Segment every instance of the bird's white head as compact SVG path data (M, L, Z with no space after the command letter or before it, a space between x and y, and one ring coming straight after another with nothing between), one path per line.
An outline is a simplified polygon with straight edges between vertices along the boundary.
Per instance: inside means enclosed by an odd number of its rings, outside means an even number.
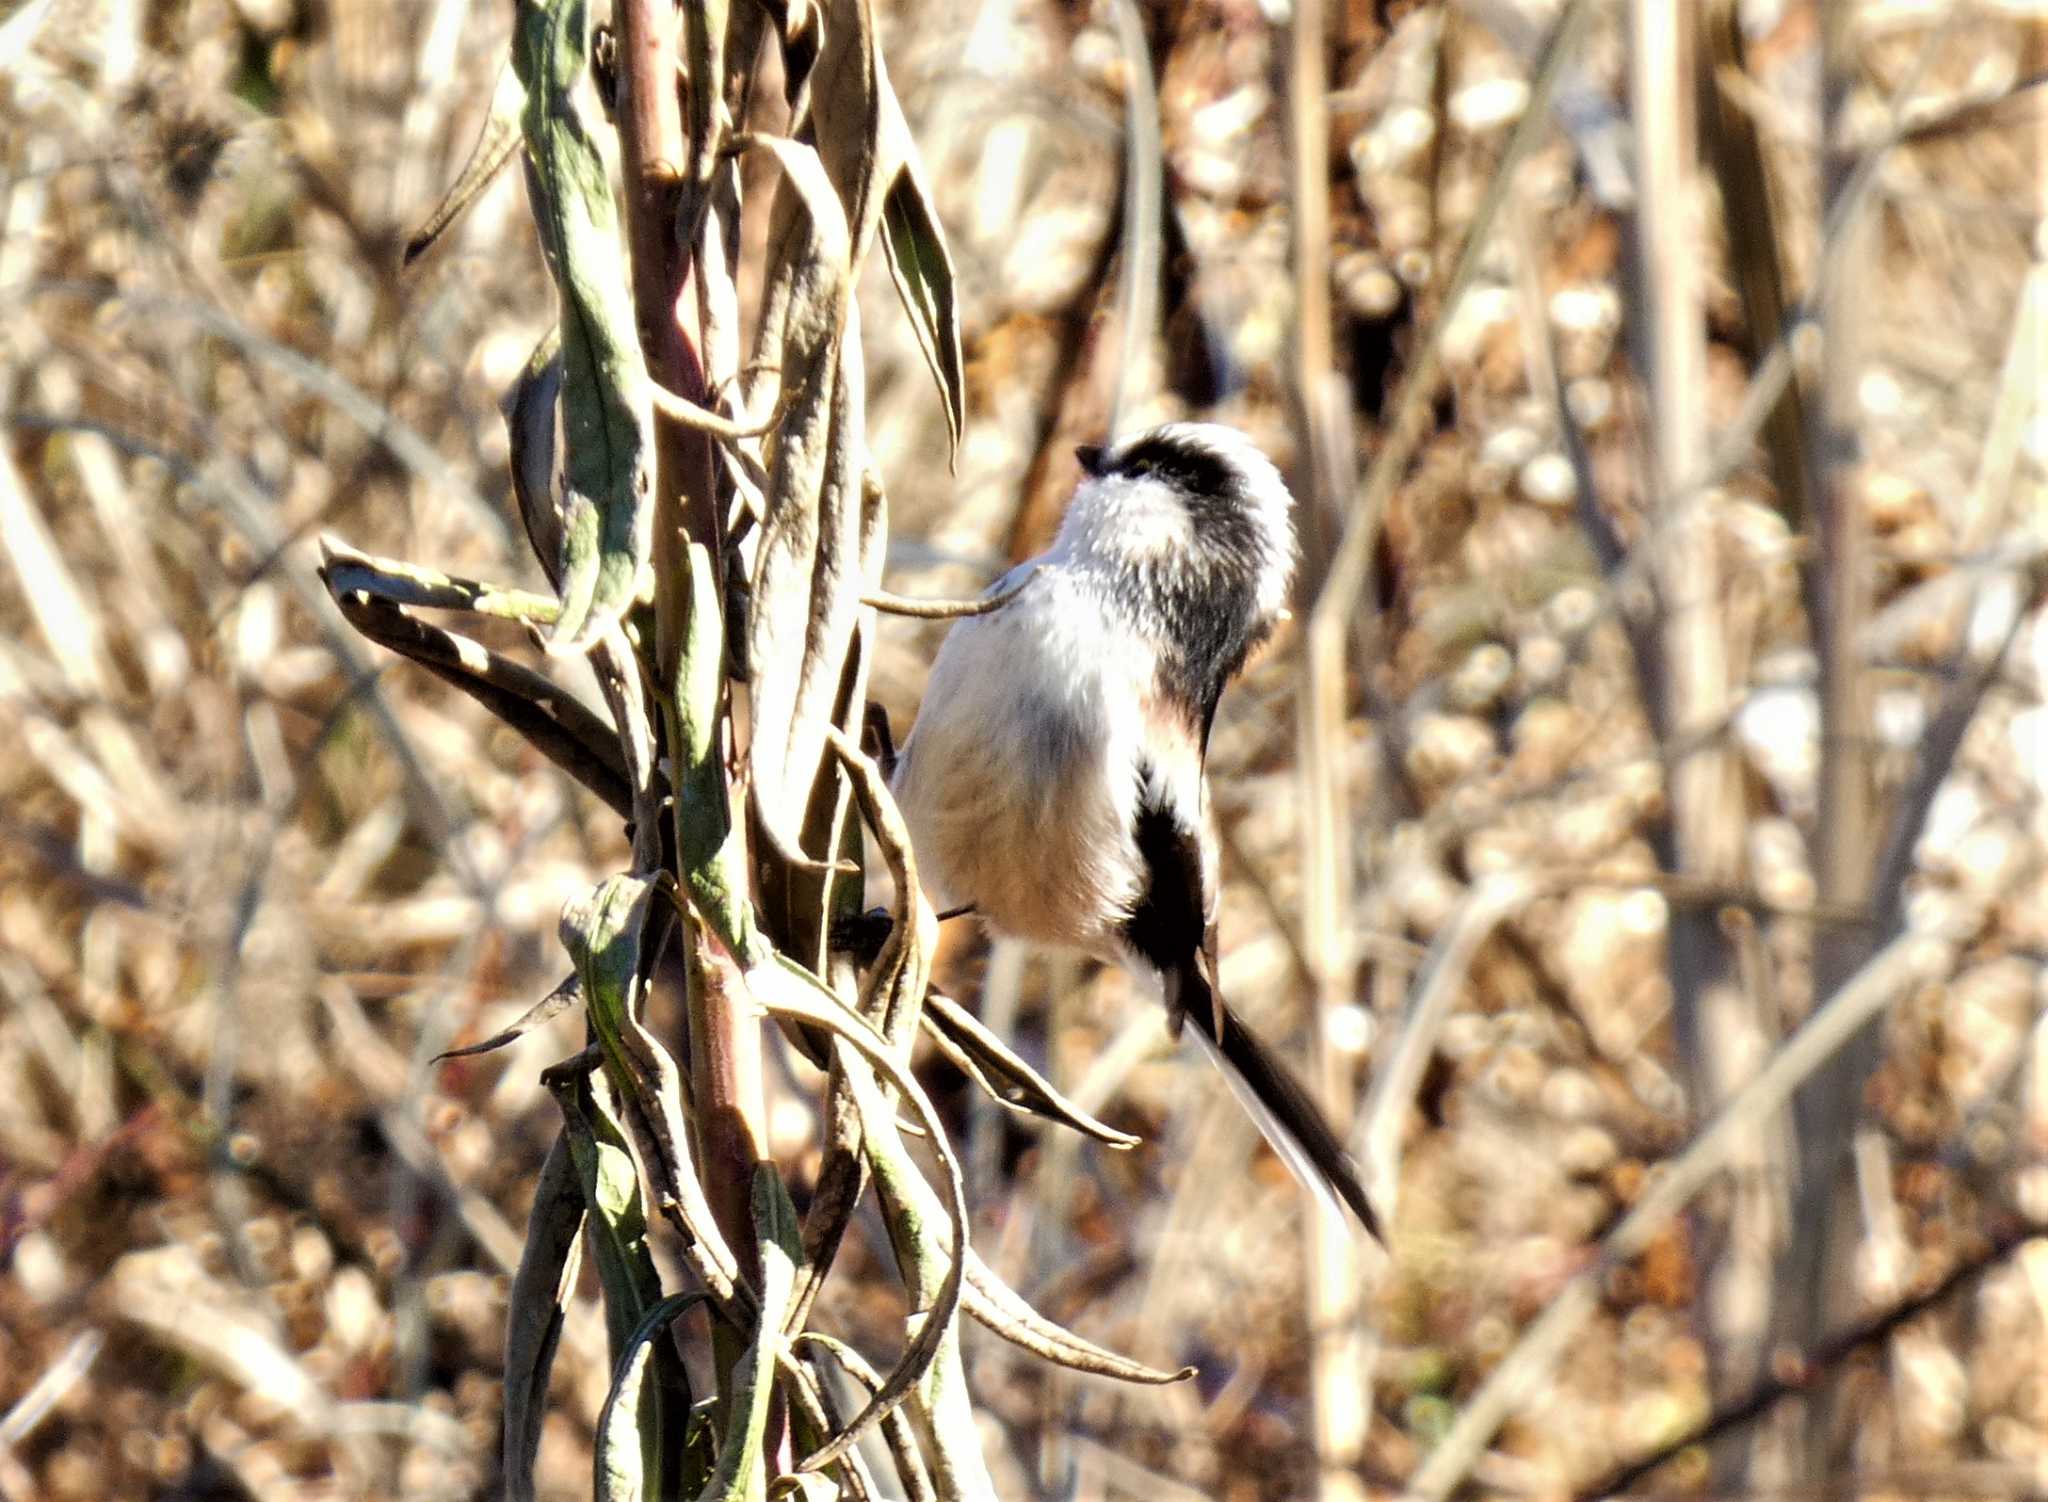
M1100 572L1116 595L1163 638L1185 650L1206 697L1240 666L1246 652L1271 631L1285 605L1296 559L1291 496L1274 464L1240 431L1213 423L1171 423L1144 431L1111 445L1078 449L1084 473L1063 522L1054 550L1084 569Z

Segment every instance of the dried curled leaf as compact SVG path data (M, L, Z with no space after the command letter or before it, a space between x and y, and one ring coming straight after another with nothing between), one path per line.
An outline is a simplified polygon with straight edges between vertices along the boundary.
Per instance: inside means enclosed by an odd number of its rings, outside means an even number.
M534 1471L545 1415L548 1384L564 1318L580 1266L581 1237L587 1211L565 1133L558 1133L540 1172L520 1262L511 1283L507 1301L502 1428L503 1495L507 1502L534 1502Z
M1000 1103L1059 1122L1111 1147L1129 1148L1141 1140L1107 1126L1075 1105L968 1012L929 987L929 955L936 936L936 920L921 893L909 835L877 764L835 726L827 738L851 775L865 817L889 869L898 899L889 933L873 965L862 1009L898 1047L921 1017L936 1042L958 1066ZM1003 592L1012 595L1021 583Z
M756 136L748 144L771 153L782 167L784 188L775 205L761 337L779 339L782 423L778 428L752 584L746 644L754 732L749 751L753 798L762 828L787 861L803 864L799 830L818 772L866 582L862 576L860 475L864 464L863 376L851 288L848 222L815 150L780 137Z
M733 1299L740 1288L738 1262L713 1216L693 1159L690 1136L685 1126L681 1078L667 1050L646 1031L638 1016L642 985L642 938L656 881L636 876L613 876L599 883L589 896L565 905L560 935L577 967L591 1024L602 1050L607 1074L620 1094L623 1119L640 1150L665 1212L679 1219L685 1232L685 1254L701 1280L724 1302Z
M1142 1385L1164 1385L1192 1378L1197 1370L1191 1365L1172 1371L1154 1368L1101 1347L1043 1316L970 1249L963 1309L985 1328L1025 1350L1073 1370Z
M602 1081L580 1060L548 1070L542 1077L562 1109L565 1135L588 1213L587 1224L602 1287L610 1346L622 1380L615 1381L603 1430L615 1442L597 1446L596 1488L599 1495L634 1499L667 1496L687 1469L689 1391L679 1356L668 1342L647 1343L641 1333L663 1302L660 1278L651 1254L640 1176L620 1121ZM643 1363L629 1364L635 1350L647 1352Z
M849 1047L839 1050L839 1063L859 1111L863 1128L871 1143L896 1143L894 1158L922 1185L924 1181L902 1152L895 1130L895 1108L877 1083L877 1074L909 1102L919 1125L926 1130L945 1179L943 1214L953 1248L965 1248L967 1223L964 1189L958 1162L927 1094L880 1034L807 972L778 954L772 954L745 973L754 998L771 1015L823 1027ZM800 1469L814 1471L830 1464L922 1379L955 1324L965 1266L964 1256L954 1254L930 1304L913 1315L914 1333L901 1359L875 1396L835 1440L806 1459Z
M488 1038L476 1043L446 1050L436 1055L433 1062L437 1064L452 1059L480 1056L506 1046L580 1002L582 998L581 977L572 973L507 1027Z
M951 449L956 458L965 420L965 380L955 279L949 253L913 148L908 148L903 166L885 197L882 242L888 267L920 348L938 386L946 416ZM899 122L902 116L891 92L888 105ZM902 139L910 140L905 126Z
M1068 1330L1040 1314L988 1267L970 1247L966 1254L962 1306L971 1317L1011 1343L1071 1369L1145 1385L1162 1385L1193 1376L1193 1367L1171 1372L1151 1367L1114 1353ZM919 1173L885 1174L885 1164L876 1162L877 1186L903 1203L917 1222L932 1226L938 1234L951 1235L936 1194ZM893 1118L884 1126L893 1131Z
M881 1421L882 1433L898 1475L910 1499L930 1499L934 1493L909 1419L900 1407L887 1413ZM793 1336L790 1343L793 1353L815 1346L819 1353L830 1357L851 1381L869 1396L881 1387L882 1378L856 1350L833 1337L816 1331L805 1331ZM807 1362L796 1360L796 1369L822 1393L828 1391ZM848 1460L859 1460L859 1450L849 1451Z
M877 42L872 0L827 0L822 15L823 38L812 83L811 122L819 152L844 205L853 231L853 264L858 267L879 230L893 282L942 397L951 442L956 451L964 420L965 389L956 294L950 257L924 180L919 156Z
M896 903L893 919L877 948L861 998L861 1013L900 1051L913 1029L928 976L935 921L920 891L908 837L880 770L843 731L832 725L827 738L850 777L852 789L894 879ZM829 1099L831 1139L811 1205L805 1240L814 1257L811 1280L803 1287L795 1306L799 1323L807 1313L867 1180L858 1115L851 1107L844 1081L836 1078ZM793 1032L800 1045L820 1066L830 1063L824 1042Z
M631 796L616 737L600 718L569 691L467 637L424 623L364 586L360 574L354 586L344 587L323 568L322 576L342 615L363 636L412 660L483 705L624 817L631 817Z
M839 1502L843 1495L852 1496L858 1494L842 1492L829 1478L812 1473L789 1473L777 1478L768 1490L769 1502L783 1502L787 1499L793 1499L797 1502Z
M332 534L323 534L319 540L322 575L333 593L361 591L387 604L458 611L527 624L547 624L559 617L559 601L516 588L444 573L429 567L363 553Z
M507 66L500 71L484 124L458 176L423 225L408 240L402 254L402 265L409 267L426 252L467 208L476 201L517 151L521 141L519 120L525 106L525 92L515 71Z
M910 836L878 765L844 731L829 725L826 739L852 778L856 796L896 887L896 906L890 933L872 969L862 1000L862 1009L892 1044L901 1048L915 1029L916 1019L929 983L930 956L937 936L937 921L921 891Z
M863 1156L873 1176L895 1258L914 1303L909 1326L920 1338L929 1332L937 1315L922 1312L925 1307L939 1308L949 1287L959 1289L965 1250L964 1229L933 1213L934 1196L899 1135L897 1119L873 1078L857 1062L842 1057L836 1078L859 1112ZM905 1398L916 1428L924 1440L936 1496L948 1502L965 1502L994 1494L976 1438L977 1428L966 1392L957 1319L949 1318L936 1334L929 1355L920 1360ZM908 1358L897 1369L899 1375L909 1371Z
M1072 1102L962 1006L937 991L928 991L924 999L923 1023L936 1045L991 1097L1007 1107L1059 1123L1114 1149L1130 1149L1142 1139L1109 1127Z

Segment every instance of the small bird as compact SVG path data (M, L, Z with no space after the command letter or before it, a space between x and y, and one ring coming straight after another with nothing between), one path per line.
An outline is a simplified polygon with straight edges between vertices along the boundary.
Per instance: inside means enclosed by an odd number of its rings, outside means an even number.
M1216 985L1217 844L1206 803L1205 750L1223 688L1282 616L1295 562L1292 499L1276 468L1242 433L1216 424L1171 423L1077 455L1084 471L1051 550L1013 570L990 589L1001 594L1030 571L1029 585L998 610L954 624L934 662L922 706L890 780L933 904L970 907L997 933L1114 962L1158 985L1177 1035L1186 1021L1271 1144L1309 1189L1347 1206L1370 1234L1380 1234L1356 1166L1302 1085L1222 1000Z

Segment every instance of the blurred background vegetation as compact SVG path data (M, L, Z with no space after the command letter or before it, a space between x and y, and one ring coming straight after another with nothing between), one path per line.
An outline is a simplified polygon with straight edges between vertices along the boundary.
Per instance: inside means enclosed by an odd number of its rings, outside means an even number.
M1661 1489L2007 1497L2048 1493L2048 1240L2048 784L2048 258L2042 152L2048 20L2016 0L1687 0L1573 5L1577 44L1540 74L1558 8L1540 1L886 0L879 23L956 259L970 386L957 470L921 354L879 269L865 285L869 440L893 499L892 588L959 595L1043 545L1077 473L1069 452L1111 420L1203 414L1246 427L1295 479L1308 555L1298 622L1224 701L1213 751L1226 990L1353 1115L1392 1228L1386 1256L1333 1237L1237 1111L1118 976L988 945L969 923L948 924L944 978L1083 1104L1147 1141L1123 1156L1018 1123L935 1058L922 1072L957 1121L982 1255L1050 1316L1196 1382L1135 1390L1060 1374L970 1328L967 1368L1005 1497L1285 1499L1399 1492L1567 1496L1668 1445ZM0 21L0 1496L27 1499L493 1497L505 1284L556 1110L536 1076L581 1043L567 1018L484 1060L428 1061L495 1030L560 979L560 906L628 859L618 820L471 703L353 636L312 574L319 533L477 576L540 584L511 505L500 399L555 312L516 174L505 174L416 266L400 253L469 154L508 44L509 8L454 0L30 0ZM546 1497L583 1497L606 1356L591 1288L569 1318L541 1458ZM858 1219L817 1323L893 1346L904 1302L877 1220ZM816 1076L776 1055L771 1145L800 1192L816 1168ZM873 683L903 732L941 627L884 620ZM1872 1018L1826 1061L1786 1055L1785 1042L1842 995ZM1659 1211L1655 1186L1712 1120L1706 1192ZM1499 168L1535 86L1549 91L1515 172ZM1803 1393L1704 1432L1773 1379ZM1483 252L1458 284L1458 250L1484 211Z

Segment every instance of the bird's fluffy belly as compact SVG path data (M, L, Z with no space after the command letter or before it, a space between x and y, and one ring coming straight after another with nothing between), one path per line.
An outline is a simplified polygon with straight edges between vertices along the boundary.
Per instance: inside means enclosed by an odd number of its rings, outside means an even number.
M1098 629L1087 639L1070 625L1079 613L1062 607L1062 580L1033 585L1011 609L955 627L933 668L933 685L894 779L894 790L909 826L922 884L937 903L971 903L991 928L1011 936L1111 957L1117 950L1117 931L1139 895L1143 874L1129 823L1136 748L1111 728L1132 718L1104 713L1108 695L1142 693L1148 685L1123 682L1119 669L1135 659Z

